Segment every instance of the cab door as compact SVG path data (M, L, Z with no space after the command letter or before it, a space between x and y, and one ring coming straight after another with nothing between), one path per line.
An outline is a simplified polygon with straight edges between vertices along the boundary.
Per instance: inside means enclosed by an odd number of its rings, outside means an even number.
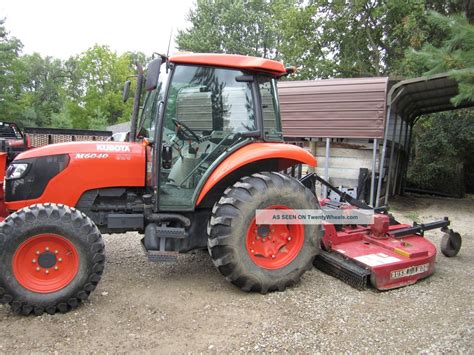
M163 153L160 158L159 209L163 211L185 211L194 209L194 194L200 183L206 176L212 164L231 147L242 141L242 133L257 130L253 86L251 82L238 79L246 74L238 70L210 67L186 65L175 65L169 87L163 117L163 134L161 151L171 151L171 162L163 161Z

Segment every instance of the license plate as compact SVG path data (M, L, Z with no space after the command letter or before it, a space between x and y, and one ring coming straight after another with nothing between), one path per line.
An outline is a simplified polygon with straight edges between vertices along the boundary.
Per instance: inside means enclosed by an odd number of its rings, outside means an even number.
M423 273L428 271L429 269L429 264L424 264L422 265L414 266L399 270L393 271L391 273L391 279L397 279L405 277Z

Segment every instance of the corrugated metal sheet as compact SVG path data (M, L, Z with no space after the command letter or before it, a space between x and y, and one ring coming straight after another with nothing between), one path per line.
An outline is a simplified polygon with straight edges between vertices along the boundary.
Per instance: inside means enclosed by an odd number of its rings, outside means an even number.
M283 81L278 83L283 132L286 137L337 138L384 138L384 124L386 113L386 102L388 86L388 77L379 78L360 78L295 81Z
M392 104L392 110L403 117L406 120L411 121L422 115L431 113L471 107L474 107L474 102L470 101L465 101L456 106L450 100L459 93L457 81L449 76L446 72L428 77L421 77L402 81L393 86L388 95L389 101L394 100Z

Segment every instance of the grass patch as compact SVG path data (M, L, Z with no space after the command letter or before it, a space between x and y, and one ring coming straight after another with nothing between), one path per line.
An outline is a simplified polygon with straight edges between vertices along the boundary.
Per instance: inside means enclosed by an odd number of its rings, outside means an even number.
M405 217L410 219L417 223L420 222L420 217L417 212L409 212L404 215Z

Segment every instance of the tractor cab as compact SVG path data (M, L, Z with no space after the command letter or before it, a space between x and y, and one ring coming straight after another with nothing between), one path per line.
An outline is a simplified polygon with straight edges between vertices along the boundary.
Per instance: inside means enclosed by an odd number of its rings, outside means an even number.
M148 184L158 187L157 199L160 210L190 210L194 209L195 196L211 171L223 157L252 141L282 141L282 136L276 84L276 78L287 73L283 66L267 71L255 70L251 66L258 67L256 61L276 63L268 60L241 56L205 55L192 54L156 59L147 67L146 94L140 119L137 123L136 140L145 140L154 148L149 151L152 155L153 168L149 173ZM225 62L228 67L224 66L222 60L225 56L234 60Z

